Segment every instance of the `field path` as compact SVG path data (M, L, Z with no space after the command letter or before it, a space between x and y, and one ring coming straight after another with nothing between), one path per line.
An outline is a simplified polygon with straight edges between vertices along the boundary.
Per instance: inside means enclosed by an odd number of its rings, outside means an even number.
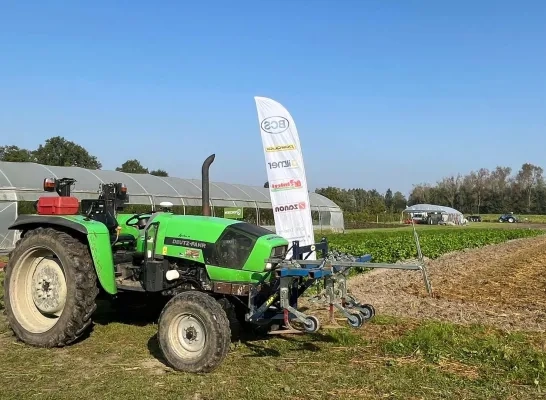
M480 323L510 330L519 330L546 331L546 237L516 240L501 244L449 254L427 262L427 266L434 293L434 298L428 297L420 274L412 271L378 270L352 278L349 283L349 290L362 301L374 305L378 314L437 319L460 323Z

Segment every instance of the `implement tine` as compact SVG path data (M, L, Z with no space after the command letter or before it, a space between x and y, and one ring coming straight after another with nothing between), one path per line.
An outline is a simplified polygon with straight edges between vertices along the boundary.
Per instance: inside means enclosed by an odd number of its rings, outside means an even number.
M420 244L419 237L413 219L410 221L412 222L413 234L416 246L419 263L421 267L421 270L425 284L426 289L428 294L432 297L432 289L429 277L426 268L422 251Z

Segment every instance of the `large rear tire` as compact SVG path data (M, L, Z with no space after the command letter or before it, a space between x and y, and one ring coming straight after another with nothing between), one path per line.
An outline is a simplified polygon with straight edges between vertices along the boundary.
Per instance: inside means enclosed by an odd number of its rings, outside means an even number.
M91 317L96 308L95 300L98 294L97 280L91 255L86 244L64 232L49 228L38 228L28 232L17 244L11 254L5 270L4 291L5 311L9 325L18 339L28 344L40 347L60 347L70 344L86 333L92 323Z
M221 364L229 351L231 340L230 324L226 313L219 302L212 297L202 292L194 291L185 291L171 298L162 311L159 319L158 338L159 346L167 363L176 370L187 372L211 372Z

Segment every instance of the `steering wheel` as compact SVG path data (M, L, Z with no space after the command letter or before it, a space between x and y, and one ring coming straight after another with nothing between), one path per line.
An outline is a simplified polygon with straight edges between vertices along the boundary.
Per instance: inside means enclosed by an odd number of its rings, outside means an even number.
M144 216L150 214L148 213L139 213L141 214L136 214L127 220L125 224L128 226L140 228L144 226L139 226L140 224L140 222L143 217ZM131 222L129 221L134 221L132 220L136 220L135 222Z

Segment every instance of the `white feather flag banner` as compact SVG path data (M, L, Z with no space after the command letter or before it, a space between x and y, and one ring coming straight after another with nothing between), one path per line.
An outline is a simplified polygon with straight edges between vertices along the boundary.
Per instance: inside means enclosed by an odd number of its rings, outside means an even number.
M296 125L290 113L279 103L271 99L263 97L255 97L267 173L276 229L276 233L290 241L299 240L301 246L314 244L314 234L307 183L300 140ZM316 259L314 252L308 259Z

